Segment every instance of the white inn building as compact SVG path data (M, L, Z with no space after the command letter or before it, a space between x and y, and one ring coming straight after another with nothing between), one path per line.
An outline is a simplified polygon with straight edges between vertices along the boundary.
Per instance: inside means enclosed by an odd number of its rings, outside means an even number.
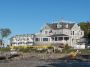
M17 35L10 38L10 41L11 45L16 46L20 46L29 45L33 45L34 41L34 39L33 41L34 35L32 34L24 34L20 35Z
M70 23L72 22L68 23L64 21L60 21L56 23L50 23L52 24L47 23L44 25L40 31L40 32L37 33L33 35L21 35L15 36L11 38L11 44L16 46L17 44L17 46L24 45L49 45L47 44L57 45L68 44L69 46L73 46L74 45L78 42L79 42L82 37L84 36L84 32L80 27L79 25L75 23Z

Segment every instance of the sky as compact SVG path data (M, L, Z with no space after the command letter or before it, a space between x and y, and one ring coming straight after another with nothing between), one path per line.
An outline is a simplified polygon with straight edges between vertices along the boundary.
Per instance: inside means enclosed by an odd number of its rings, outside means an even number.
M54 21L58 21L62 18L64 19L62 20L70 21L74 21L78 23L79 22L86 21L90 21L90 0L0 0L0 28L10 28L10 29L12 32L11 36L13 36L19 34L30 34L37 33L45 23L52 23Z

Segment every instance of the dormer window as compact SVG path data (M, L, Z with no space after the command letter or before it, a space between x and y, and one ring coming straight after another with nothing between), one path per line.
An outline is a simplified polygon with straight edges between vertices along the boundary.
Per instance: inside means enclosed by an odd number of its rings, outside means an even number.
M52 30L50 30L49 33L52 33Z
M57 24L57 28L61 28L63 26L61 24Z
M67 23L66 28L68 28L68 24Z

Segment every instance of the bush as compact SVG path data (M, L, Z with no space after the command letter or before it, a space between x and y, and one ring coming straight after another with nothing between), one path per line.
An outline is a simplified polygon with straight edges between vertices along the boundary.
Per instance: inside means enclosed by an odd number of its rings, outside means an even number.
M61 51L57 49L55 49L55 53L61 53Z
M31 46L23 47L25 46L17 46L19 47L14 47L15 50L22 52L45 52L44 48L43 50L37 50L39 49Z
M46 49L55 49L51 46Z
M66 44L65 48L64 48L62 53L66 53L75 52L77 51L77 49L73 49L67 45ZM82 54L89 54L90 56L90 50L83 49L79 49L79 50L81 53Z
M1 51L5 52L10 51L10 48L8 47L4 48L0 48L0 52Z
M81 54L86 54L90 55L90 50L83 49L79 50L81 51Z
M36 50L32 47L21 47L23 46L19 47L20 48L17 47L16 49L21 52L30 52Z
M71 48L70 45L69 47L67 43L64 48L65 49L67 50Z
M75 53L76 49L72 49L69 45L68 47L68 44L66 44L62 51L62 53L69 53L74 51Z

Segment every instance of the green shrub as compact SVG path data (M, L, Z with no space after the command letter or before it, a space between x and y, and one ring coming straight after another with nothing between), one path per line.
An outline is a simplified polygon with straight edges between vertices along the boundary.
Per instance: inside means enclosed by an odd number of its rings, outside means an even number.
M4 48L0 48L0 52L1 51L5 52L10 51L10 48L8 47Z
M46 49L55 49L51 46Z
M20 48L19 51L24 52L28 52L30 50L27 48Z
M35 52L41 53L45 53L47 50L48 49L37 50L36 48Z
M67 43L64 48L65 49L67 50L71 48L70 45L69 47Z
M55 49L55 53L61 53L61 51L57 49Z
M79 50L81 51L81 54L89 54L90 56L90 50L83 49Z

